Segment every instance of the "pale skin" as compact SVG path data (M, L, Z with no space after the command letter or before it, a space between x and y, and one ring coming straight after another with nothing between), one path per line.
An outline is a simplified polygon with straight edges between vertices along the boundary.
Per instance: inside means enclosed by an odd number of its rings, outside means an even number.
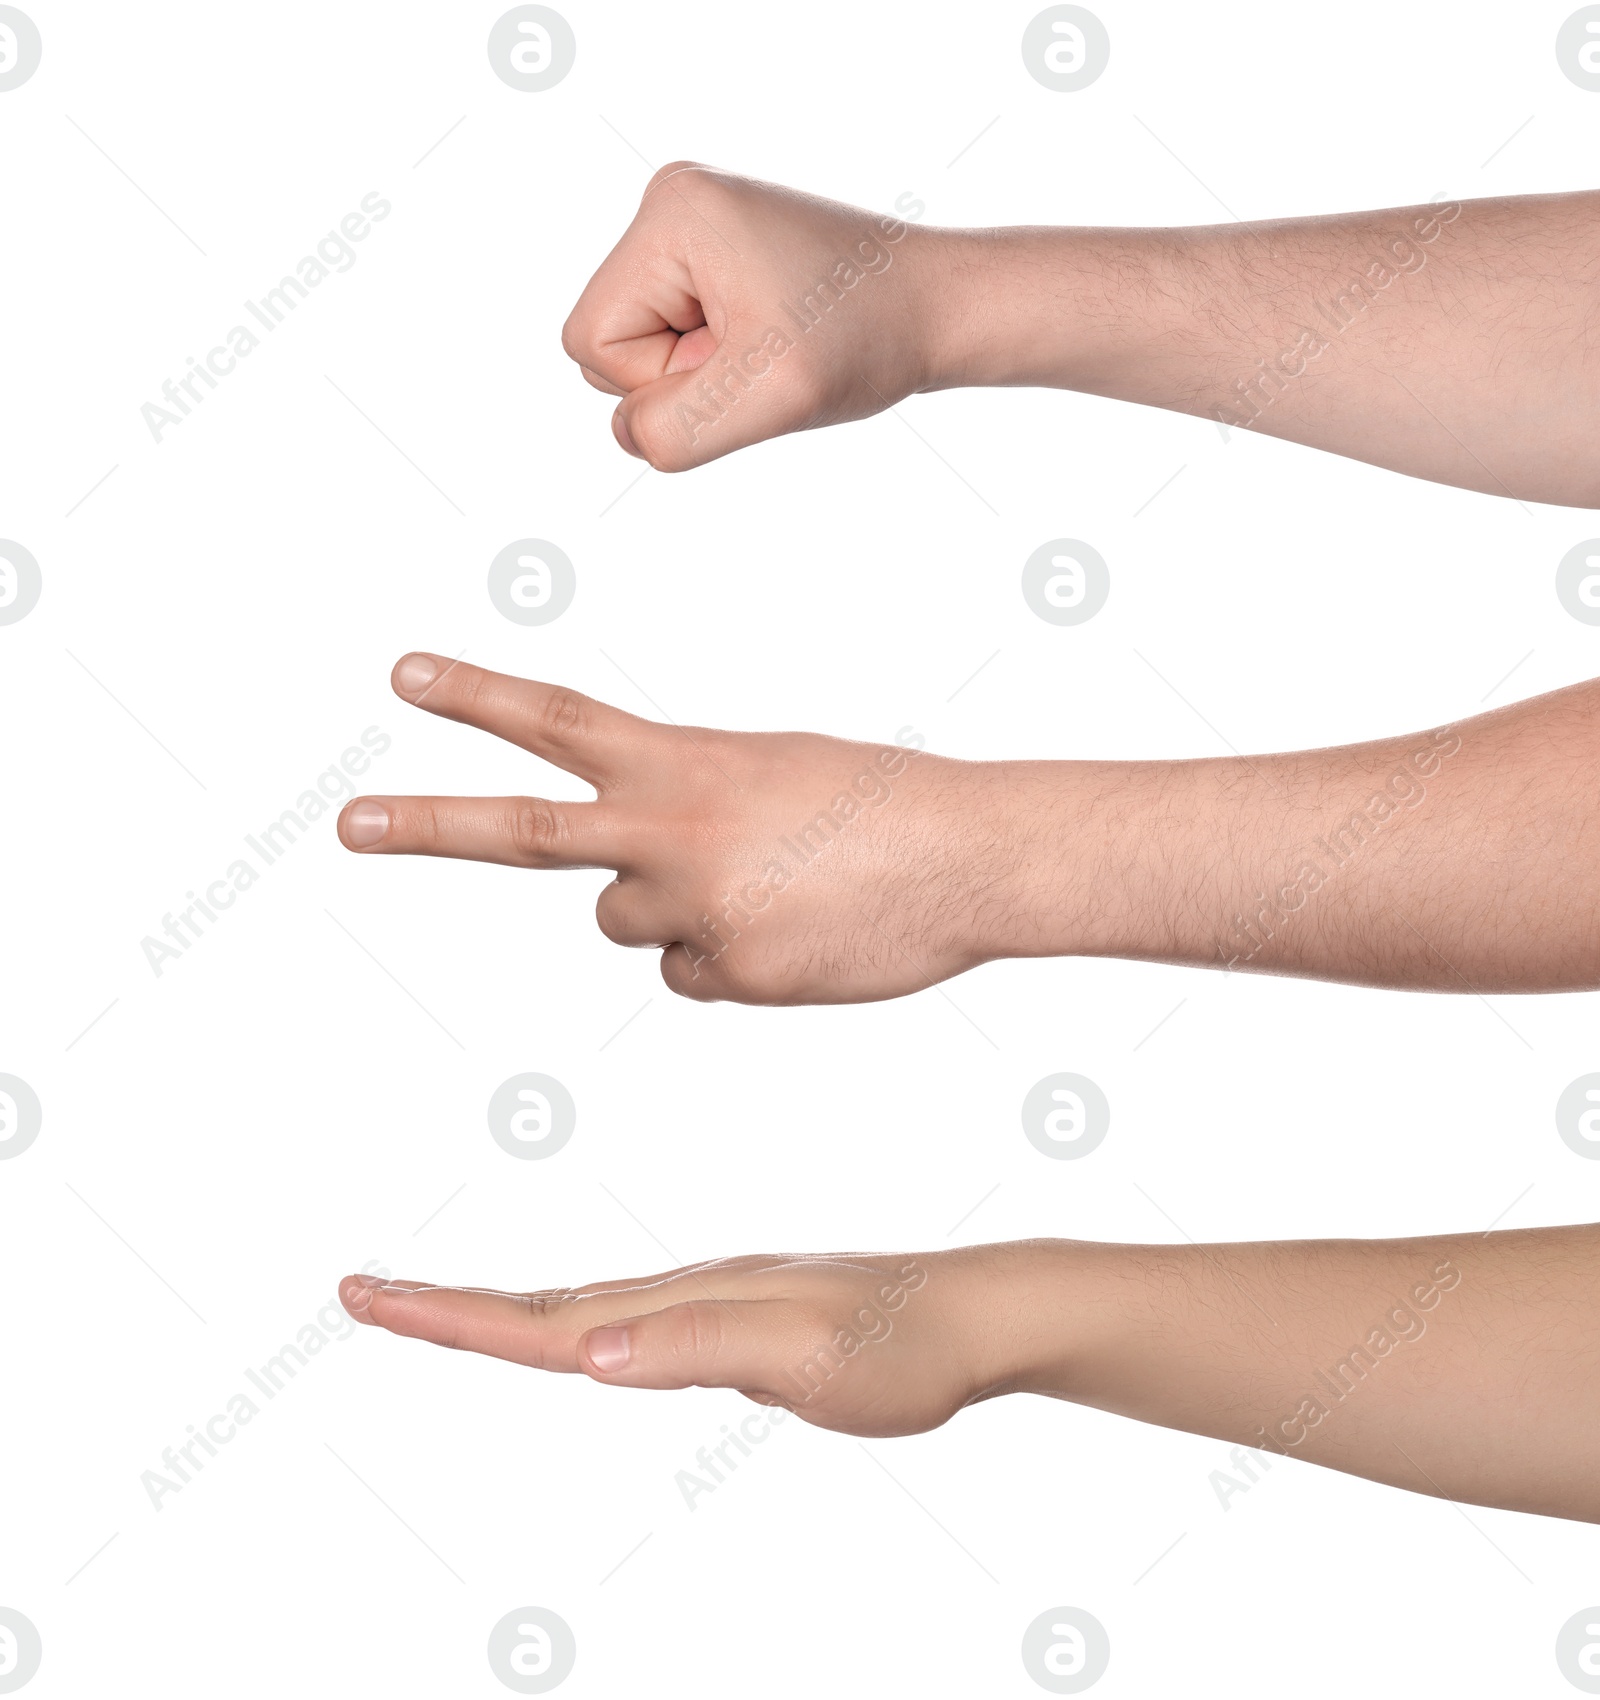
M396 694L423 709L486 731L589 782L595 801L405 796L358 797L339 816L340 839L359 853L460 857L532 870L611 869L596 909L600 930L616 944L659 950L666 985L688 998L770 1004L872 1001L911 993L981 964L1011 957L1084 955L1285 974L1404 989L1489 993L1596 989L1600 976L1600 681L1587 682L1434 730L1358 745L1285 754L1176 761L955 761L894 740L875 745L801 733L746 733L654 723L560 687L416 653L394 668Z
M683 160L654 173L633 222L584 290L563 331L564 346L594 386L620 399L612 424L620 445L662 471L681 471L790 431L864 418L919 392L963 386L1041 386L1068 389L1201 415L1425 478L1524 501L1600 507L1600 463L1590 426L1600 409L1600 193L1538 195L1208 227L944 229L922 226Z
M1600 683L1584 684L1433 731L1344 748L1202 761L954 762L919 745L658 725L559 687L414 654L393 675L403 700L494 734L590 783L596 799L360 797L340 815L341 840L360 853L458 856L527 869L611 869L596 917L614 943L659 950L665 983L687 997L778 1004L888 999L1007 956L1103 955L1443 991L1526 992L1600 987ZM680 471L786 432L865 417L918 392L964 385L1046 385L1176 409L1490 494L1600 506L1600 463L1588 443L1600 391L1594 330L1600 196L1546 196L1214 229L954 231L912 228L836 203L681 162L655 174L635 221L574 308L563 339L593 385L617 398L616 440L660 470ZM985 1398L1030 1391L1224 1441L1229 1481L1252 1483L1290 1457L1454 1500L1600 1522L1600 1488L1586 1444L1600 1346L1586 1322L1600 1297L1600 1229L1573 1227L1409 1240L1150 1246L1034 1241L906 1256L751 1256L590 1287L515 1294L352 1275L340 1287L352 1316L390 1332L623 1387L731 1389L818 1426L871 1437L919 1433Z
M864 1436L897 1436L936 1428L967 1405L1006 1393L1038 1393L1248 1448L1215 1462L1230 1482L1247 1487L1287 1456L1452 1500L1600 1522L1600 1473L1594 1471L1591 1412L1600 1348L1591 1320L1600 1304L1600 1229L1588 1225L1397 1240L1134 1245L1038 1240L900 1256L752 1256L713 1261L648 1277L531 1293L505 1293L354 1275L341 1282L341 1300L357 1320L399 1334L625 1388L729 1388L821 1427Z

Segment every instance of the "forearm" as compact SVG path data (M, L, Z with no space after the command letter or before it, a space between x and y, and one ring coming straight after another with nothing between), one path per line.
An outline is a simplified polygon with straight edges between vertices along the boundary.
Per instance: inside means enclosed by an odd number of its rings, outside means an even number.
M1430 478L1504 496L1574 505L1600 505L1600 465L1591 427L1600 399L1600 194L1586 192L1419 206L1314 218L1168 230L1052 229L929 232L928 259L948 280L933 334L932 387L1046 384L1189 412Z
M1198 1246L1126 1246L1037 1241L991 1248L996 1274L984 1288L987 1302L1004 1293L1010 1314L1004 1327L989 1321L981 1347L989 1391L1039 1393L1457 1500L1600 1522L1600 1473L1594 1469L1591 1413L1600 1364L1600 1228L1583 1226L1393 1241L1320 1241Z
M1600 983L1600 682L1589 682L1445 728L1370 744L1282 755L1181 762L997 764L993 779L1008 826L1006 872L987 875L988 956L1099 955L1306 976L1393 987L1485 992L1589 989Z

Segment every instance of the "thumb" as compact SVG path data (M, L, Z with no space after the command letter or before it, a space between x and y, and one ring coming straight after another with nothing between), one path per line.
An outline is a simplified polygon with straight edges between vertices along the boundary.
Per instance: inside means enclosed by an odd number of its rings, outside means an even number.
M578 1343L577 1366L599 1382L645 1388L727 1387L781 1393L774 1367L782 1362L775 1323L778 1307L770 1301L728 1302L710 1299L689 1301L589 1330Z
M715 346L705 347L699 340L687 356L694 361L632 390L614 412L613 429L621 446L659 471L672 472L694 468L739 449L795 428L804 409L789 399L794 385L785 382L783 355L793 346L780 331L730 327ZM703 330L690 333L682 341L707 338Z

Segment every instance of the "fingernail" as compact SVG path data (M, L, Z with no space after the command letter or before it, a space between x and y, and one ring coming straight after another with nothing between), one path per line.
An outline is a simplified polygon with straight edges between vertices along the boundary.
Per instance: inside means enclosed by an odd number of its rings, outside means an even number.
M371 1303L377 1291L382 1290L384 1284L382 1280L366 1275L351 1276L347 1284L350 1290L342 1295L342 1301L347 1311L354 1315L364 1319L370 1310Z
M414 697L425 689L435 680L438 673L438 664L433 658L420 654L411 654L402 659L395 669L394 678L395 687L403 694Z
M606 1327L591 1331L586 1340L587 1353L594 1366L603 1372L615 1372L625 1367L629 1361L630 1349L627 1329L619 1327Z
M355 848L365 848L377 844L387 833L390 823L389 813L380 803L365 801L352 804L344 818L344 836L347 844Z
M612 424L614 435L620 447L632 457L643 458L634 444L620 409L613 414Z

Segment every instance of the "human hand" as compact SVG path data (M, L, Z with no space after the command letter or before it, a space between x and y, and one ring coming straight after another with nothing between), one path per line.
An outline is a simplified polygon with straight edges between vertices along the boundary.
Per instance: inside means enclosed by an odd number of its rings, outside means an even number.
M783 433L867 417L936 382L936 329L947 293L936 235L855 207L681 160L653 174L633 222L582 293L563 330L563 345L594 387L623 399L612 420L619 445L663 471L682 471Z
M1036 1239L909 1256L760 1256L711 1261L640 1280L529 1294L437 1287L356 1274L341 1282L340 1298L355 1319L397 1333L624 1387L727 1387L825 1428L878 1437L925 1432L979 1399L1029 1392L1228 1442L1241 1477L1212 1472L1220 1504L1282 1460L1299 1459L1449 1499L1600 1522L1600 1493L1592 1461L1592 1396L1600 1371L1592 1321L1600 1302L1600 1228L1590 1224L1407 1239L1144 1245Z
M767 1004L868 1001L904 995L1005 952L989 923L1008 909L1007 890L1028 858L1007 842L1007 789L995 764L956 762L920 752L914 733L902 744L880 747L809 734L734 733L653 723L567 690L425 655L410 655L395 667L392 683L399 696L434 713L486 730L583 778L599 793L593 804L529 798L361 797L339 816L340 839L352 851L458 857L533 869L610 868L618 873L596 904L600 930L616 944L662 949L662 975L670 988L689 998Z
M783 1407L816 1426L866 1436L905 1435L937 1427L965 1405L999 1390L985 1361L997 1330L977 1325L973 1303L985 1287L978 1268L986 1247L914 1257L842 1256L755 1256L714 1260L647 1278L520 1294L349 1275L340 1285L340 1299L355 1320L387 1331L550 1371L585 1374L605 1384L655 1389L732 1388L760 1404Z

